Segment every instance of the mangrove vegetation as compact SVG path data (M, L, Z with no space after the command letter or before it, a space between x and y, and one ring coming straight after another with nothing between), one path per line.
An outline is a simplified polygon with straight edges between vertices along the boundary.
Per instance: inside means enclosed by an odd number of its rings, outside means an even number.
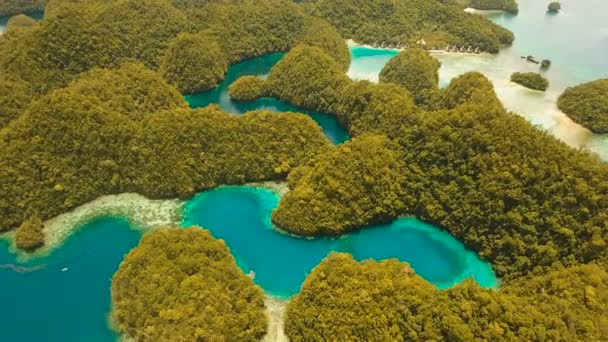
M560 96L557 103L559 109L576 122L596 133L608 133L608 79L602 79L567 88Z

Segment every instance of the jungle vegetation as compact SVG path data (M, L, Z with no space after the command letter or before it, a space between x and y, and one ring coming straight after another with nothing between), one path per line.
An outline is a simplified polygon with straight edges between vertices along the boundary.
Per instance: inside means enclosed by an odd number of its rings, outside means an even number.
M28 251L32 251L39 248L43 246L45 242L45 238L43 230L43 224L41 220L36 216L32 216L27 220L22 223L15 233L15 240L17 247L23 250Z
M533 90L545 91L549 85L549 81L544 77L538 73L532 72L516 72L511 75L511 81Z
M594 81L567 88L558 99L558 108L576 122L582 125L595 133L608 133L608 79L600 79Z
M379 74L379 81L382 83L394 83L402 86L407 89L410 93L415 98L417 103L423 102L423 99L428 97L429 93L438 91L439 74L440 62L433 57L425 50L416 48L408 49L401 52L396 56L390 59Z
M228 90L231 98L238 101L253 101L261 97L265 96L266 92L265 88L266 86L264 80L259 77L250 75L239 78L229 86Z
M291 50L272 70L266 84L266 93L298 106L335 114L354 137L366 134L382 134L398 143L400 156L407 166L405 172L397 169L401 163L386 164L387 171L376 170L362 174L361 165L374 162L349 158L352 149L342 148L318 156L307 169L300 169L292 184L294 194L286 194L272 220L283 229L306 234L341 234L356 227L344 217L366 217L369 221L359 227L404 215L411 215L444 228L488 260L501 277L512 278L556 264L577 265L606 257L608 234L608 167L594 155L573 149L544 132L539 131L519 116L506 112L493 90L492 84L480 73L469 73L454 79L448 87L438 93L431 112L415 106L406 89L394 84L373 84L348 79L332 59L316 48L302 47ZM342 192L333 189L351 189L365 176L375 179L381 173L401 175L391 180L403 183L386 186L361 185L352 191L360 198L337 204ZM397 198L401 201L397 207L385 198ZM330 172L325 165L333 165ZM394 197L385 193L394 191Z
M267 326L263 291L253 281L240 270L223 240L215 240L208 231L197 227L185 229L168 227L145 235L137 247L128 253L112 280L112 317L121 333L138 341L259 341L265 334Z
M349 255L333 253L320 263L306 279L299 294L295 295L288 305L285 318L285 331L291 341L321 341L325 340L358 341L382 340L391 341L489 341L510 340L533 341L599 341L608 338L606 327L608 310L608 273L598 265L592 264L552 271L542 275L503 285L499 291L482 288L471 279L446 290L438 290L413 272L408 265L393 259L378 262L369 260L358 263Z
M479 47L483 51L497 53L500 46L513 43L514 37L510 31L495 24L482 16L465 13L462 7L436 0L405 0L401 1L383 0L368 0L363 2L350 0L303 0L302 4L311 15L325 19L337 28L345 38L351 38L361 43L372 44L376 43L403 44L414 45L423 38L427 48L443 48L447 45L451 45Z
M517 14L519 10L518 9L518 5L516 0L471 0L466 6L480 10L501 10L505 11L509 13Z
M65 87L81 73L96 67L117 67L125 62L139 62L154 70L160 70L167 80L184 92L201 91L214 86L220 81L227 66L245 59L273 52L284 52L301 43L320 47L336 59L344 70L348 68L350 55L346 44L337 31L323 20L309 16L299 5L287 0L247 0L235 2L217 3L212 2L196 8L176 8L168 0L129 0L117 1L93 0L89 1L75 0L64 2L53 0L48 4L46 18L35 28L17 37L7 35L0 38L0 76L27 82L36 95L42 95L54 89ZM205 43L209 48L201 49L199 43Z
M3 0L0 4L0 16L10 16L20 14L25 14L35 12L43 11L45 7L47 0Z
M304 163L330 146L321 129L313 120L302 114L278 115L271 112L257 111L241 116L233 116L223 112L216 106L195 110L189 109L179 92L164 81L160 75L139 64L127 63L117 69L94 69L64 88L50 93L35 101L17 118L0 132L0 227L4 230L15 228L33 214L45 220L105 194L135 192L154 198L192 196L195 192L224 184L240 184L251 181L285 178L291 168Z
M167 50L162 58L159 71L168 82L176 86L182 93L186 94L204 91L211 89L224 79L224 75L228 68L228 61L226 55L215 39L206 34L197 34L181 33L169 43Z

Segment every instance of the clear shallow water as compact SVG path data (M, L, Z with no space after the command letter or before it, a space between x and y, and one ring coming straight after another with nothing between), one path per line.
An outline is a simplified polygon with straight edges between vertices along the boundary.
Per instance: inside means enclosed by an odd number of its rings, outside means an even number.
M218 104L220 108L227 112L239 115L252 110L268 110L276 112L292 112L303 113L309 116L318 123L323 130L328 139L335 144L341 143L349 139L347 131L341 127L335 117L331 115L310 111L303 110L272 98L263 98L255 101L247 102L233 101L228 94L228 86L240 77L248 75L255 75L263 77L267 77L270 70L283 56L283 53L275 53L256 58L250 59L231 66L228 70L225 76L225 80L212 90L200 93L185 96L185 98L192 108L204 107L213 104Z
M7 241L0 241L0 284L0 300L4 308L0 312L0 339L7 342L20 341L60 341L64 342L99 341L116 341L117 335L108 328L107 316L110 311L110 292L111 278L126 253L139 242L140 233L130 228L126 221L113 218L102 218L87 224L77 232L61 247L48 256L17 265L21 267L34 268L24 272L18 272L6 266L17 263L15 255L9 253Z
M299 238L274 230L270 221L271 211L278 205L278 196L268 189L241 187L223 187L199 194L187 203L183 218L183 226L197 225L209 229L214 236L226 242L240 267L247 273L251 271L255 272L254 281L272 295L289 296L298 292L307 274L332 251L351 253L357 260L397 258L410 264L417 273L440 288L449 287L471 276L484 287L496 287L498 282L489 264L481 260L450 234L413 218L400 218L393 223L367 228L340 238Z
M495 22L508 28L514 32L516 39L513 46L502 50L498 55L482 55L443 53L439 52L433 55L443 63L440 72L440 86L447 86L452 78L469 71L480 71L493 82L498 96L508 109L522 115L533 124L551 133L561 140L572 146L586 148L596 153L604 160L608 160L608 135L597 135L575 123L558 110L556 103L558 97L566 87L595 79L608 77L608 23L604 15L608 9L608 2L601 0L589 0L581 1L569 0L561 1L563 10L555 15L546 14L547 3L535 0L519 0L520 11L518 15L491 12L488 17ZM398 51L352 46L351 51L354 60L348 74L355 79L365 79L377 81L379 73L388 60L398 53ZM510 82L510 74L517 71L539 71L538 65L525 61L519 57L532 55L540 59L550 59L554 63L547 72L542 72L550 81L550 88L545 93L530 90Z

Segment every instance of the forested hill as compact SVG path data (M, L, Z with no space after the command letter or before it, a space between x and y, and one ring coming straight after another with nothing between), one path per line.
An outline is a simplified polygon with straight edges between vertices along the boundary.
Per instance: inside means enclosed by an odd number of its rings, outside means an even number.
M501 45L513 43L514 35L510 31L495 24L482 16L465 13L462 7L437 0L370 0L366 1L346 0L303 0L303 5L308 13L326 20L332 24L347 38L352 38L361 43L397 45L415 45L423 39L427 48L443 49L447 45L455 45L474 48L478 47L483 51L496 53Z

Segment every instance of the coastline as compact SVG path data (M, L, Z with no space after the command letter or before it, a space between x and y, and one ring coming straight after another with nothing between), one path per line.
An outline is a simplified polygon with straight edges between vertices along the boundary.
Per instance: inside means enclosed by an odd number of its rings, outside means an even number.
M58 248L73 234L89 222L97 218L113 216L124 218L135 229L143 231L150 231L160 226L170 224L178 224L183 201L174 199L170 200L152 200L135 193L122 193L124 194L102 196L92 201L82 205L68 212L59 215L44 222L45 245L33 253L28 253L18 249L14 241L14 231L3 234L2 238L10 240L10 252L16 254L18 262L22 262L32 259L46 256Z
M106 195L79 206L74 209L47 220L43 223L45 238L45 245L31 254L16 248L14 239L15 231L10 231L0 235L0 238L9 242L9 251L17 256L18 262L23 262L48 255L58 248L73 234L92 220L103 217L119 217L124 219L135 229L145 232L154 230L161 226L173 224L180 225L183 208L187 201L176 199L167 199L153 200L136 193L124 193L113 195ZM286 181L265 181L244 184L243 186L266 189L276 194L279 198L289 191Z

